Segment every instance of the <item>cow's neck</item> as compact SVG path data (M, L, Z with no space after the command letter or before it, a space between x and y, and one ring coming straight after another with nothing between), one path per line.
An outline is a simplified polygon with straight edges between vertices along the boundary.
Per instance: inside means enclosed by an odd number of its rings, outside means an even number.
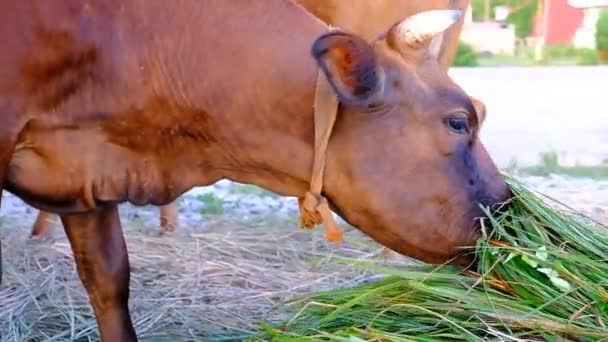
M181 31L179 25L170 27L171 31L159 33L150 41L149 51L156 51L153 57L154 66L163 66L157 76L149 74L149 68L143 68L142 76L164 84L157 88L166 90L168 98L189 109L182 118L175 118L175 122L183 122L185 127L201 127L204 141L192 144L190 153L196 160L186 158L173 161L173 171L187 187L201 185L223 178L258 185L284 195L301 196L308 190L313 158L313 107L317 68L309 52L314 40L328 29L325 25L290 1L274 1L271 7L254 2L246 4L227 2L217 6L240 7L235 9L205 9L205 14L200 16L196 25L188 24L188 30L195 32L199 29L208 39L197 34L177 40L173 38ZM210 13L216 10L220 13L235 12L248 13L247 18L260 18L252 21L243 17L223 18L221 26L216 23L222 15ZM174 170L179 163L185 169L198 168L184 176ZM174 51L189 51L177 58ZM155 48L154 44L170 44L170 49L163 45ZM175 85L175 75L179 76L179 86Z
M217 128L217 144L208 160L213 161L214 174L234 181L253 184L260 186L280 194L299 197L305 194L310 185L313 156L314 128L313 110L315 77L316 73L312 72L312 79L299 83L297 87L287 87L276 92L283 98L277 101L263 101L261 97L257 104L252 105L253 109L258 106L266 109L257 112L245 111L229 115L232 119L222 122Z

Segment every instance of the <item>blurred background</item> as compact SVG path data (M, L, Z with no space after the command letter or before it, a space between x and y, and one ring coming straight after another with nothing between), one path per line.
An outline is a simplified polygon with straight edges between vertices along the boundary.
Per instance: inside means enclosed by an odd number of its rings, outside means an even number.
M557 162L563 166L602 166L608 162L608 121L602 95L606 94L604 81L608 79L608 67L601 65L608 63L608 0L473 0L466 17L461 39L452 74L471 95L481 98L488 107L488 120L483 132L483 139L501 167L529 167L540 163Z
M608 71L608 0L473 0L469 8L451 75L472 95L483 100L488 107L488 116L482 131L482 139L492 156L503 170L515 173L532 183L540 190L550 194L579 209L587 211L605 221L607 216L608 198L606 181L608 177L608 116L606 110Z
M608 0L473 0L467 14L451 75L470 95L482 100L489 112L481 133L483 142L501 169L513 174L532 187L604 223L608 223L608 6ZM285 299L301 293L361 283L377 276L371 272L328 261L335 256L363 259L400 259L354 229L347 229L345 244L337 246L324 241L322 228L309 231L298 229L298 206L295 198L285 198L257 187L223 180L211 186L192 189L179 199L179 226L173 233L161 236L158 232L159 212L157 207L120 206L133 269L131 307L138 332L145 338L167 334L171 326L180 334L187 331L198 338L245 332L252 327L251 318L274 318L272 311ZM41 239L27 238L38 212L4 191L0 219L6 285L0 292L0 300L12 309L0 311L0 341L85 339L89 335L95 340L95 327L84 292L76 275L68 243L57 219L52 233Z

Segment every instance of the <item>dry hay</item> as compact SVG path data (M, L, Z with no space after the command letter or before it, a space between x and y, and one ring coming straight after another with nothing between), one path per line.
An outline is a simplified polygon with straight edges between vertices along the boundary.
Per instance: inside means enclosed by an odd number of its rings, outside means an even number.
M189 229L181 229L167 236L159 236L156 226L132 221L126 224L126 234L132 271L130 308L135 327L141 341L227 340L237 340L259 329L259 323L280 321L279 309L284 301L303 293L359 284L378 277L370 272L332 262L330 258L338 256L363 260L382 258L379 247L352 229L346 235L346 242L338 248L323 241L321 231L312 232L299 230L294 221L281 220L252 222L240 222L223 218L207 219L203 222L193 223ZM28 240L28 226L6 217L0 225L4 264L4 281L0 290L0 336L2 341L31 341L98 340L97 329L86 295L76 273L71 251L63 232L59 230L43 241Z

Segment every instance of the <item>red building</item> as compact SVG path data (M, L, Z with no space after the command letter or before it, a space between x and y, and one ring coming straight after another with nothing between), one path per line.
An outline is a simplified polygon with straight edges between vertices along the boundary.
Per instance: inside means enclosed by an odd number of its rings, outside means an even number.
M573 7L570 5L568 0L540 0L537 12L534 29L534 36L540 37L544 37L544 44L560 45L572 43L575 33L581 26L583 22L584 14L582 9Z

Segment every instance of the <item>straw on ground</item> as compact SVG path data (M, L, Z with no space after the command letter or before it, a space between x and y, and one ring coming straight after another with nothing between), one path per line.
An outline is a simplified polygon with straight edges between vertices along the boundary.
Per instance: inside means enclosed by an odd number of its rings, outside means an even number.
M132 221L126 224L126 234L132 270L130 306L136 329L142 341L173 341L227 338L233 340L260 330L259 323L266 321L276 322L284 317L278 309L283 301L297 295L314 291L352 285L375 279L372 272L329 262L330 257L337 255L364 260L379 258L379 246L352 229L347 235L347 242L339 249L325 242L321 231L311 232L298 229L295 221L269 219L255 222L241 222L222 217L208 218L203 221L165 236L158 236L156 227ZM16 218L5 218L0 225L5 274L0 294L0 341L77 341L98 340L97 328L83 288L77 276L69 245L62 231L58 229L49 239L41 241L27 241L29 222L18 223Z

